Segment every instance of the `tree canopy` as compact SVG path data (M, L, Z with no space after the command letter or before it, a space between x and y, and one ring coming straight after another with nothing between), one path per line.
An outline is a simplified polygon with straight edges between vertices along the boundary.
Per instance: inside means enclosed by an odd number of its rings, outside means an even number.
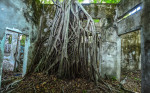
M77 0L81 3L115 3L113 4L118 3L121 1L119 0ZM53 4L52 0L40 0L41 3L46 4ZM61 2L64 0L59 0Z

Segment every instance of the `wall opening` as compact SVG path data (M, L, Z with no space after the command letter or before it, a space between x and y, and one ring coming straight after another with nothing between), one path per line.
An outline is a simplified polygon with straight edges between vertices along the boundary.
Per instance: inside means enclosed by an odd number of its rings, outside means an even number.
M141 31L142 30L137 30L133 32L132 32L122 35L121 36L121 78L123 79L127 79L127 77L129 81L125 81L127 82L130 82L130 79L140 82L141 76L141 33L140 35ZM140 84L135 85L137 86Z
M26 53L29 45L26 43L28 40L28 36L24 34L20 31L16 29L9 29L8 27L5 33L5 38L4 55L2 73L2 87L6 87L4 86L8 84L4 84L8 82L5 81L9 80L20 78L25 75L23 74L26 73L27 59L27 54L29 53Z
M138 12L142 9L142 7L141 3L139 4L124 14L123 16L119 17L117 22L119 22L123 20L132 15L133 15Z

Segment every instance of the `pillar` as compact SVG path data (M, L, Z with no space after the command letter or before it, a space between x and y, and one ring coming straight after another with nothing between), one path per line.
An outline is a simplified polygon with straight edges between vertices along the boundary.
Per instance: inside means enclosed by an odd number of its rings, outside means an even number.
M143 2L143 10L141 22L142 24L141 39L141 56L142 54L141 58L142 62L141 60L142 64L142 93L150 93L150 0L142 0Z

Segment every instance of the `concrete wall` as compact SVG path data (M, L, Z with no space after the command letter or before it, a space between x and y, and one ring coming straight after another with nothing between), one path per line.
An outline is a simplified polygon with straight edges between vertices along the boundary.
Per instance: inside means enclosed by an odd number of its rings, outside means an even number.
M95 24L97 32L99 32L101 37L100 37L99 41L100 45L100 47L101 48L97 49L99 53L98 52L99 59L98 57L99 67L99 71L102 77L105 78L106 75L111 78L117 78L115 79L120 80L120 60L117 60L117 37L118 39L117 31L116 27L114 23L114 19L116 12L115 13L116 5L114 4L85 4L84 7L91 16L95 19L99 19L100 21L100 22Z
M124 34L128 32L130 32L139 28L140 28L141 24L141 14L142 12L140 11L136 13L117 23L118 29L118 35ZM117 5L116 12L116 18L118 18L122 16L126 13L128 12L133 8L140 3L141 3L141 0L123 0Z
M18 30L23 31L21 32L27 35L29 35L29 36L32 41L32 42L36 39L36 35L37 27L34 22L34 18L35 19L33 15L35 13L31 10L33 10L30 4L29 6L26 2L28 2L28 0L24 1L25 0L1 0L0 3L0 72L3 72L2 71L2 65L4 50L4 42L6 27L18 29ZM2 73L0 73L0 81L2 76Z
M141 68L141 33L140 35L141 31L142 30L139 30L137 31L125 34L121 36L121 58L122 64L121 62L122 70L140 70Z
M120 55L122 71L123 69L126 70L141 69L141 46L140 48L141 41L140 43L141 35L141 19L142 9L134 14L131 15L126 18L122 19L124 20L118 21L122 17L127 14L138 5L141 3L141 0L135 0L137 1L131 0L121 0L121 2L117 5L116 12L116 22L118 30L118 33L116 33L120 36L121 42L120 42L121 47L119 51L120 51ZM132 31L138 31L140 32L135 32ZM134 33L130 33L132 32L133 32ZM138 33L140 34L135 34Z
M112 15L115 16L115 12L116 4L82 4L83 6L86 10L92 17L92 18L96 19L100 18L98 19L103 18L112 18L113 19Z
M83 4L84 7L87 11L92 17L92 18L101 20L99 21L101 22L95 23L96 29L96 31L100 33L100 37L101 36L99 40L100 46L101 47L97 49L99 53L98 54L99 58L97 59L99 63L99 71L102 77L105 78L105 76L107 76L111 78L117 78L115 79L120 80L120 60L117 60L118 55L117 48L117 38L118 38L116 25L114 24L114 20L116 12L115 9L116 9L116 5L114 4Z
M117 34L117 30L113 24L113 21L109 23L108 20L109 19L103 18L102 18L100 22L101 26L100 24L101 31L100 29L101 36L100 47L100 52L99 50L101 57L100 66L99 70L100 68L100 73L102 77L105 77L106 75L110 77L111 78L117 78L115 79L120 80L120 62L118 62L117 57L117 39L118 35Z
M142 51L141 49L142 55L142 86L141 90L142 88L142 93L149 93L150 91L150 8L149 10L150 4L150 0L142 0L143 2L143 9L142 13L143 11L141 23L142 23L142 31L141 36L142 36L141 41L142 43L141 45L142 49L141 47Z

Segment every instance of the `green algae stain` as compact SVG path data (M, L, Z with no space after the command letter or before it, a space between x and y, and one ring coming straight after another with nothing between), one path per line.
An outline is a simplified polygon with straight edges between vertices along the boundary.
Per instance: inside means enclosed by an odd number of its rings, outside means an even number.
M121 36L122 40L121 41L121 45L122 51L121 49L122 54L121 52L122 56L122 61L124 65L125 63L125 68L127 68L131 65L135 68L133 69L138 69L139 67L140 58L141 52L141 42L140 35L141 37L140 32L141 31L134 31L136 32L132 32Z

